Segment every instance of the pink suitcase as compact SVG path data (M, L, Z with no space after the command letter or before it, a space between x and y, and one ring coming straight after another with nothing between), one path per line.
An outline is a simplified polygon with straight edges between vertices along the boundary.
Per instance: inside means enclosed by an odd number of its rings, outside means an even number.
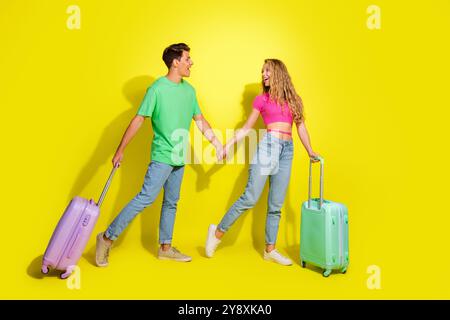
M73 198L66 209L57 226L50 240L43 258L41 270L43 274L48 274L50 268L64 271L60 276L61 280L69 277L73 271L79 260L90 237L99 216L99 209L103 201L117 167L114 167L100 197L98 203L79 197Z

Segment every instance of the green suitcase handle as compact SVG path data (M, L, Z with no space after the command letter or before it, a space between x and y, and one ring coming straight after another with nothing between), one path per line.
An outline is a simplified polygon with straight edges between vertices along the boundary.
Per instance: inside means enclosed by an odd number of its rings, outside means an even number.
M319 160L321 163L322 166L324 163L324 158L320 156L316 157L315 156L314 160ZM312 162L312 160L309 161Z
M323 158L319 156L314 159L315 160L320 160L320 197L319 210L320 210L323 204L323 182L324 164L324 160ZM308 202L308 208L311 208L311 196L312 190L311 192L312 184L312 169L313 159L310 159L309 178L309 183Z

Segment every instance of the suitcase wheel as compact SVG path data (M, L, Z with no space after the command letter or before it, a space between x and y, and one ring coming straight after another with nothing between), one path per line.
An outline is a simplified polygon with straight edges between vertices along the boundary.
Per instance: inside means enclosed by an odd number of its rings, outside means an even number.
M49 273L49 269L48 266L44 265L41 267L41 271L43 274L47 274Z
M341 273L344 274L347 272L347 268L345 268L341 270Z
M323 276L326 277L327 277L331 274L332 270L327 269L323 271Z
M304 268L306 267L306 262L302 261L301 262L301 267Z
M62 279L66 279L73 273L74 269L77 266L72 265L72 266L67 267L66 271L60 274L60 278Z

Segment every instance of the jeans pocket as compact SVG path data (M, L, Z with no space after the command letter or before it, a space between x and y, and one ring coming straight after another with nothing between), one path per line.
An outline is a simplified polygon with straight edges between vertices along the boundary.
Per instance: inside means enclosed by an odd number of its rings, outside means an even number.
M288 160L292 160L293 158L294 153L293 144L288 144L283 147L283 151L281 157L283 159Z

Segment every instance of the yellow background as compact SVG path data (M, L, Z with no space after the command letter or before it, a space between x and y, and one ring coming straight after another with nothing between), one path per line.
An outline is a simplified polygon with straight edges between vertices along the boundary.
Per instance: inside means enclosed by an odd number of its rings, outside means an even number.
M448 98L450 1L230 1L34 1L1 1L0 6L0 65L2 220L0 235L2 250L0 298L88 299L92 298L159 299L336 299L450 298L449 213L445 203L448 198ZM292 175L279 232L278 248L296 261L290 268L262 261L267 186L257 206L243 216L231 230L213 259L204 258L203 250L208 224L217 222L245 188L247 165L190 165L186 168L174 233L174 246L193 256L193 263L183 264L156 259L160 198L133 222L113 250L108 269L97 269L93 264L95 240L93 236L81 261L81 290L72 290L54 273L46 277L39 276L40 260L53 230L70 199L76 195L97 199L111 168L110 161L124 131L151 81L167 72L161 58L164 47L178 41L189 43L194 64L190 81L197 90L199 102L206 118L222 132L242 125L251 107L250 102L259 91L260 72L264 57L283 59L305 104L308 127L314 149L325 157L325 198L347 204L350 218L350 266L346 275L337 274L325 279L316 269L303 269L298 265L300 205L307 197L308 158L297 136ZM140 189L150 157L151 127L148 121L129 146L103 207L94 234L103 231L117 213ZM373 3L381 8L381 30L367 29L367 7ZM81 30L67 29L67 6L74 4L81 8ZM381 271L381 290L367 289L368 267L375 264ZM317 166L314 191L317 196Z

